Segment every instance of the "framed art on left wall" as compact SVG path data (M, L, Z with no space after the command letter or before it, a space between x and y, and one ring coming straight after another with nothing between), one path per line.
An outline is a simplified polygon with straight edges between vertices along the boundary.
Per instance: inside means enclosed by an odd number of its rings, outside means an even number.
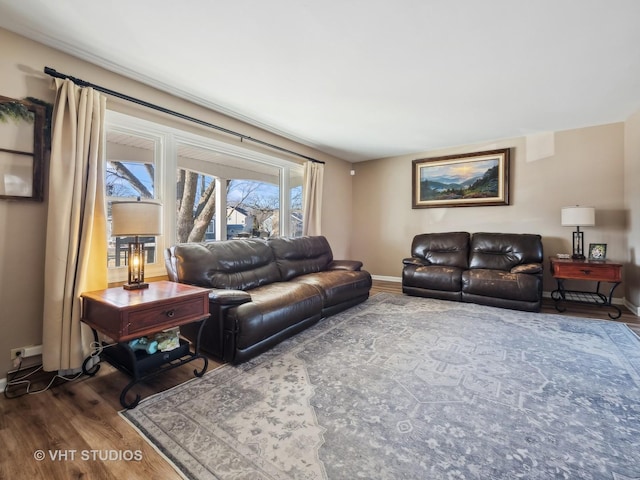
M29 102L0 96L0 199L42 201L44 186L44 163L45 147L44 142L45 116L45 107Z

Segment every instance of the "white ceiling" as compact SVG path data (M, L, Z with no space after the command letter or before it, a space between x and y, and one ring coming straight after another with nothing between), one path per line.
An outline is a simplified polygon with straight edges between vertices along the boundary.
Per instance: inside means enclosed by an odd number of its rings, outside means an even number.
M0 26L112 70L353 162L517 136L622 121L640 108L640 0L285 0L191 0L180 2L173 0L0 0ZM101 85L99 77L83 79Z

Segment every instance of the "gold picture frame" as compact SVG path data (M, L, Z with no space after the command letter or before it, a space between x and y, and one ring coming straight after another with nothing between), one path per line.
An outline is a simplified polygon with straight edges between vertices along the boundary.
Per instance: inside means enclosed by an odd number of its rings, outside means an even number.
M44 136L46 117L46 109L42 106L26 101L0 96L0 199L42 201L44 196L44 165L45 149Z
M509 205L509 175L510 149L498 149L474 153L427 158L413 161L412 182L412 208L424 208Z

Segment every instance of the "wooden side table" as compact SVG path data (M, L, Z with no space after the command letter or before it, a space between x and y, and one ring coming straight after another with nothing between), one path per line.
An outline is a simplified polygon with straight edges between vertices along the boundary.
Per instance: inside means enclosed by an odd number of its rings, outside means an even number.
M561 312L566 310L561 303L566 301L610 307L615 310L615 314L608 314L611 319L618 319L621 315L621 309L612 304L613 291L621 282L622 265L614 262L565 259L550 256L551 271L557 282L557 289L552 292L551 296L555 303L556 309ZM565 279L597 282L596 291L585 291L567 290L564 286ZM601 282L612 283L608 296L602 293L600 289Z
M95 340L99 343L98 332L112 339L115 344L104 348L102 354L112 365L130 375L132 379L125 387L120 396L120 402L124 408L133 408L140 402L140 394L131 403L126 400L127 392L139 382L197 359L202 359L204 364L202 370L194 370L195 376L203 376L208 366L208 359L200 353L200 337L209 314L208 289L168 281L150 282L148 289L128 290L118 287L82 294L82 321L93 329ZM132 348L128 341L194 322L200 322L198 333L193 352L188 341L181 338L179 347L171 351L150 353ZM87 359L83 368L84 374L95 375L100 367L100 363L86 370Z

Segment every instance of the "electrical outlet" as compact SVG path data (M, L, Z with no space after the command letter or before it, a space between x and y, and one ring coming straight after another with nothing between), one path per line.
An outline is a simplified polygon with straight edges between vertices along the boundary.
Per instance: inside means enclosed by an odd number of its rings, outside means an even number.
M27 358L43 354L42 353L42 345L29 345L31 346L26 346L18 348L12 349L10 351L10 359L14 360L19 357Z
M24 347L20 348L11 349L10 354L10 359L13 360L14 360L20 356L24 357L25 351Z

